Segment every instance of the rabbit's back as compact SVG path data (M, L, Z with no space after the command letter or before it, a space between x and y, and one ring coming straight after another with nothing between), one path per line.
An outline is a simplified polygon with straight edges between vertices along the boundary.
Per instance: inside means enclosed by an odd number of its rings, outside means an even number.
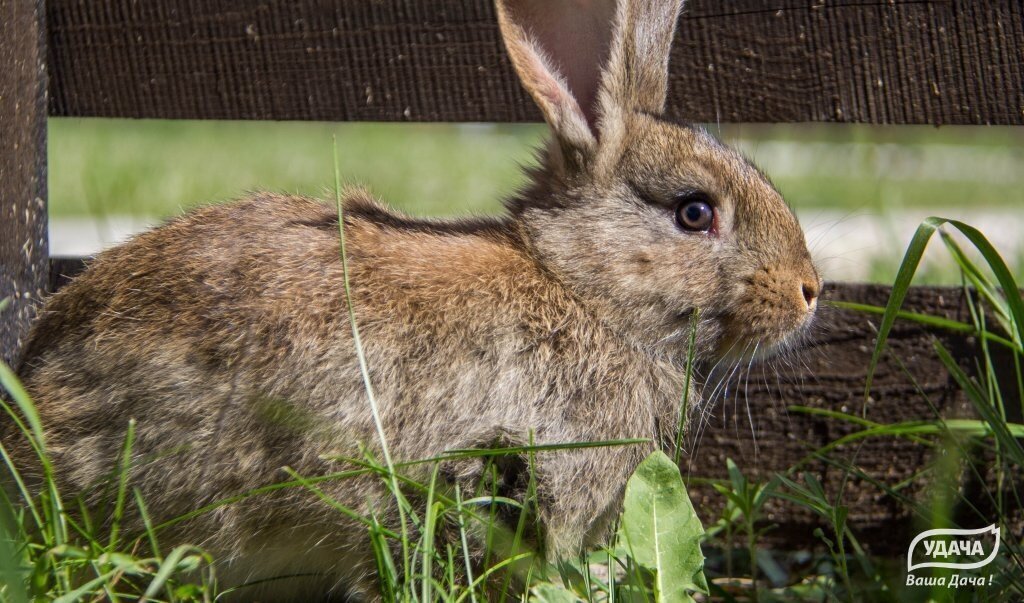
M201 209L99 255L87 270L47 303L35 325L21 373L38 404L55 454L73 445L74 483L82 487L104 476L120 449L129 417L140 423L138 449L168 452L211 441L220 449L238 448L240 468L255 450L274 451L282 446L264 428L321 439L325 442L375 440L351 337L335 207L314 200L263 195L241 202ZM346 231L355 306L373 376L385 402L390 391L416 391L419 398L434 399L439 381L447 388L477 387L483 357L494 354L502 339L528 323L513 315L521 298L496 286L466 286L514 272L520 289L530 271L499 223L441 225L412 221L385 211L358 193L350 200ZM334 434L299 426L328 418ZM182 482L201 487L209 482L180 471ZM277 466L297 464L293 449L282 455ZM409 453L430 453L420 441L409 444ZM238 432L226 440L226 428Z

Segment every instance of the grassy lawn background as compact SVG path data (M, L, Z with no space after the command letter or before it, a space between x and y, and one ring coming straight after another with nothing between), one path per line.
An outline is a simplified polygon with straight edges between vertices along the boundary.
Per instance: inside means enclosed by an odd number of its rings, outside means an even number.
M541 141L546 128L538 125L492 125L161 121L139 120L55 119L50 121L50 204L52 217L117 214L165 217L202 203L232 199L256 188L321 196L333 181L332 134L337 136L343 178L366 185L378 196L415 215L439 215L498 212L500 199L523 181L518 165L532 161L532 151ZM1024 200L1024 132L1014 128L896 127L806 124L778 126L741 125L709 126L724 140L739 146L764 168L796 208L821 207L864 212L882 212L903 207L961 208L986 206L1019 207Z
M90 214L128 214L163 217L173 215L198 204L232 199L252 190L270 190L326 197L333 182L332 136L336 134L342 175L347 182L367 185L375 195L404 210L424 215L498 211L502 195L514 189L522 179L517 164L528 161L544 130L535 126L504 127L403 124L334 124L287 122L184 122L61 119L50 121L50 178L51 214L56 217Z
M54 220L101 216L92 229L107 233L112 217L136 216L151 223L204 203L227 201L257 189L329 197L333 182L332 137L337 137L342 177L347 183L363 185L388 203L414 215L435 216L498 213L503 199L525 180L519 166L530 163L547 130L543 125L250 122L59 119L50 120L50 210ZM824 272L830 279L892 282L899 259L918 222L930 213L960 219L986 229L1017 271L1024 265L1024 244L1017 244L1024 203L1024 128L894 126L890 127L816 124L766 125L708 125L722 139L739 147L766 171L801 216L812 246L823 259ZM919 283L959 283L959 273L946 254L930 251Z

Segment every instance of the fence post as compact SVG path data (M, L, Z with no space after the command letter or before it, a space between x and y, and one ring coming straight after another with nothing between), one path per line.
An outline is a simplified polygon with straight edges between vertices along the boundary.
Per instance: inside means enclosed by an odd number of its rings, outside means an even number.
M0 314L0 359L16 368L19 356L35 306L44 292L48 278L46 147L47 93L45 9L43 0L0 0L0 140L0 300L9 299L7 307Z

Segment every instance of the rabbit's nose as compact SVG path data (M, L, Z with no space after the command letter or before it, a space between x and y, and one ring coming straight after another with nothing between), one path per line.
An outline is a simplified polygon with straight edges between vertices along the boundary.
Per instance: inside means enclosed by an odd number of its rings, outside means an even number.
M817 300L821 290L821 284L817 281L805 280L801 285L801 291L808 311L812 311L816 308Z

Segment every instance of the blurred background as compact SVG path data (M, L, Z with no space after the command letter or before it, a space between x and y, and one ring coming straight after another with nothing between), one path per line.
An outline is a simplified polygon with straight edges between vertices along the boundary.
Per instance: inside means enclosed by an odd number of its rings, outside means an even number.
M332 137L336 136L343 182L367 186L378 197L408 213L421 216L461 216L499 213L502 199L524 181L520 166L529 164L546 131L543 125L402 124L51 119L49 123L49 178L51 255L90 255L145 228L198 205L235 199L254 189L333 197ZM826 280L891 282L904 250L920 220L930 215L961 219L983 230L1018 275L1024 262L1024 128L993 127L865 126L817 124L755 125L708 125L707 129L739 149L761 166L796 210ZM929 251L918 282L957 284L959 275L937 240Z

